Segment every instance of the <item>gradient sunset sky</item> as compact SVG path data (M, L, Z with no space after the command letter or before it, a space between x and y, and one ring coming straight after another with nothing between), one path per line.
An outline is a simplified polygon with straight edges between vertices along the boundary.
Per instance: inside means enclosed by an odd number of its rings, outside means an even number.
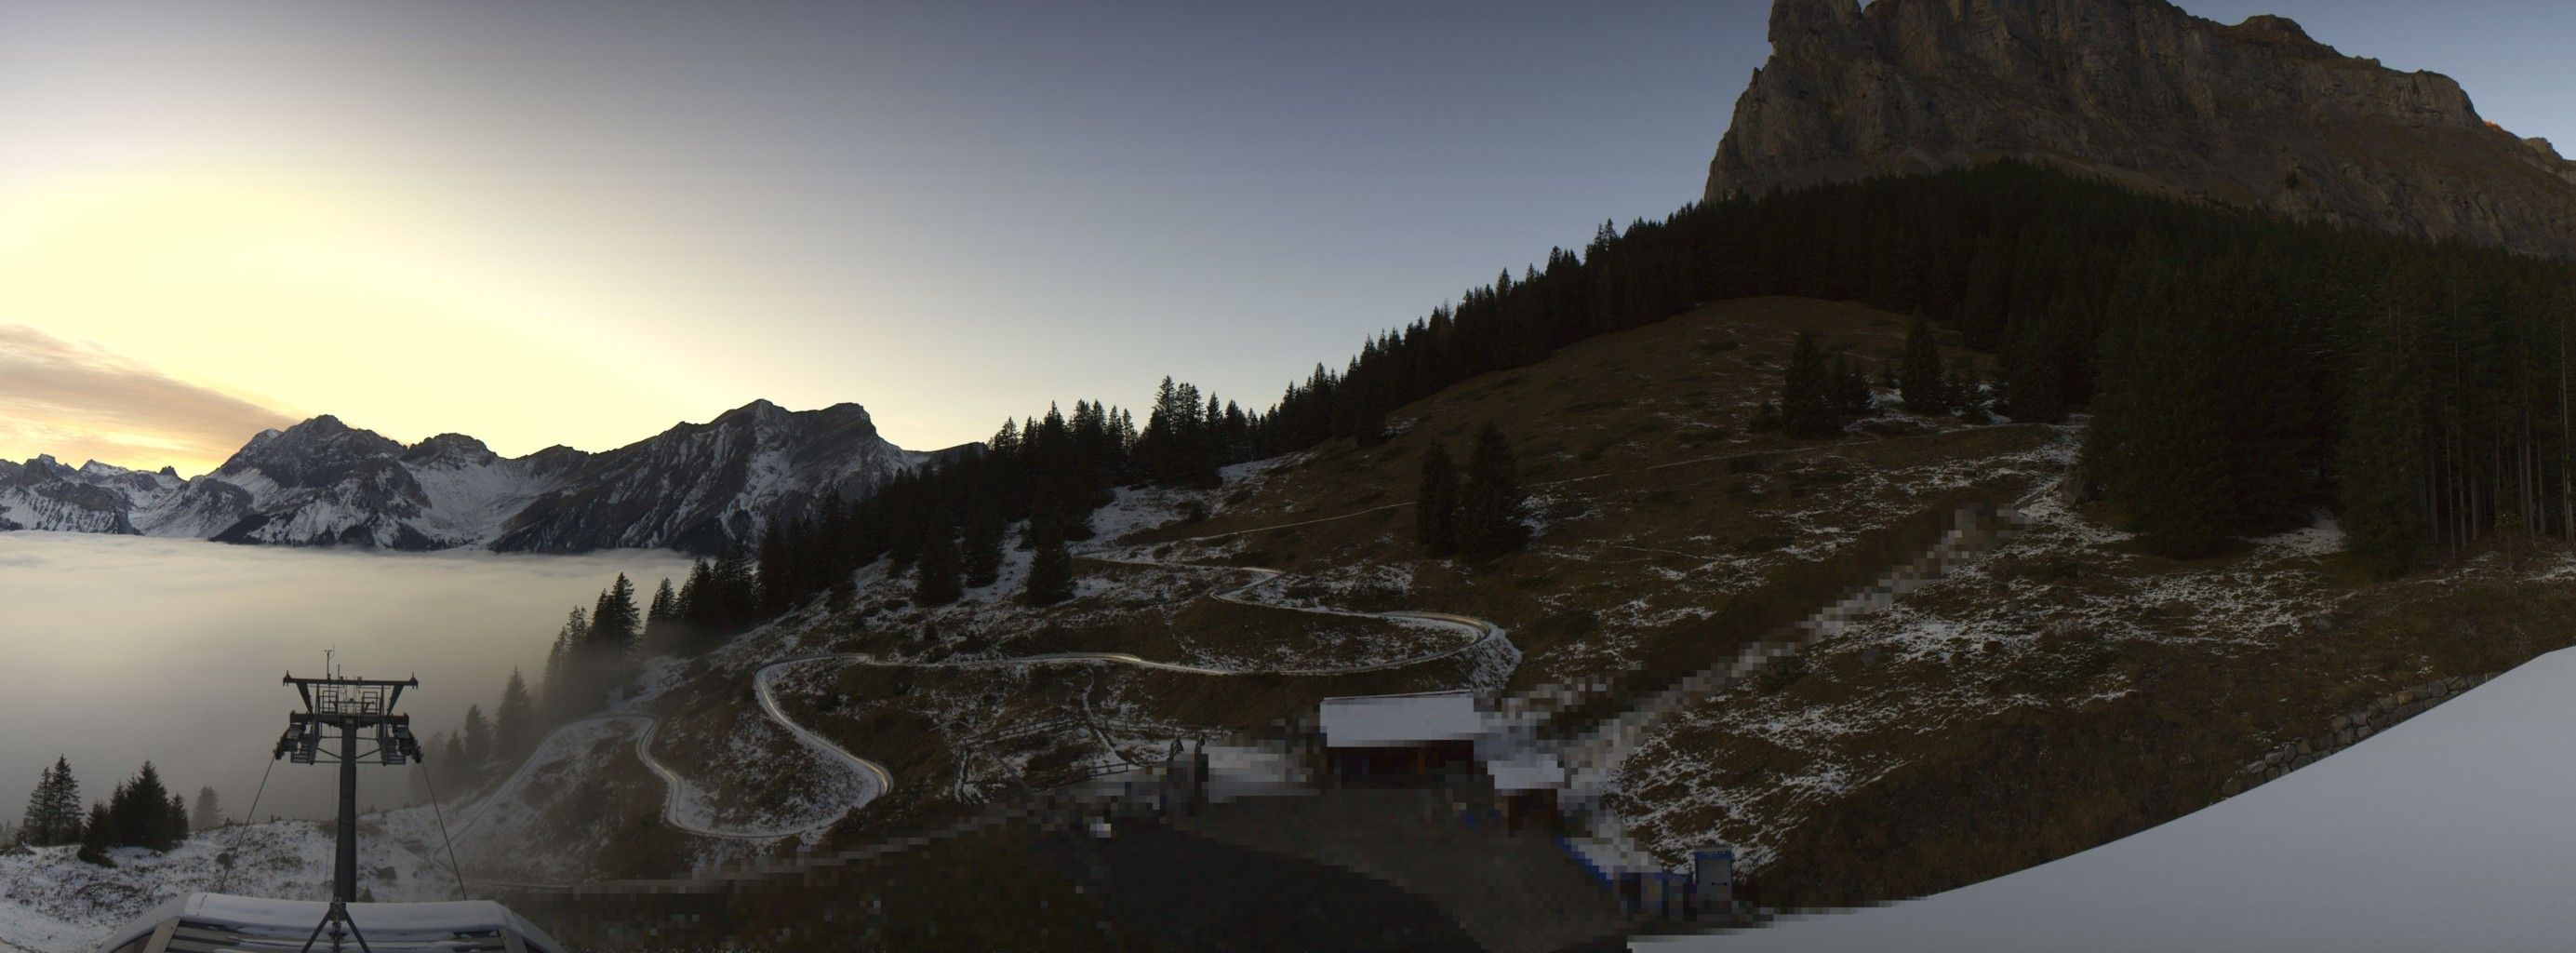
M0 22L0 454L208 470L258 429L325 412L407 442L456 430L514 455L557 443L602 450L763 397L797 409L856 400L899 445L929 448L985 437L1004 418L1084 397L1138 405L1167 372L1255 406L1321 361L1338 366L1366 334L1411 320L1467 285L1587 239L1602 219L1659 216L1696 197L1735 96L1764 55L1767 2L1507 3L191 3L12 3ZM2211 0L2183 5L2215 20L2282 12L2346 52L2459 77L2489 120L2576 146L2565 46L2576 34L2576 4L2474 0L2451 3Z

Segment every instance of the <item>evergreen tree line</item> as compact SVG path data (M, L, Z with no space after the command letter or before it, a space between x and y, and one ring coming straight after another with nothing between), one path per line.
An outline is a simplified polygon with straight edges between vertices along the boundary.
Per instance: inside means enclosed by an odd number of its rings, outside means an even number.
M423 761L413 767L409 792L411 801L452 800L515 769L554 724L596 710L601 699L581 695L584 680L557 668L563 655L550 661L550 677L561 678L565 695L546 694L542 709L540 696L530 689L522 673L515 668L506 681L496 709L488 717L480 704L469 705L458 728L423 739ZM587 614L577 608L574 621L585 619ZM559 647L565 633L558 632Z
M996 585L1012 549L1031 554L1016 595L1041 606L1070 598L1076 590L1068 545L1092 538L1091 513L1111 500L1113 487L1139 482L1212 485L1221 466L1251 458L1260 446L1255 417L1190 385L1164 380L1141 432L1129 412L1100 402L1077 401L1070 417L1052 406L1044 416L1005 422L979 453L957 457L935 467L895 476L858 503L829 495L810 516L778 518L762 541L755 585L757 612L712 633L717 639L847 582L858 569L884 560L890 572L914 572L913 599L924 606L952 603L970 589Z
M1768 294L1849 300L1919 315L1901 374L1887 368L1909 411L1983 416L1988 404L2017 420L2057 422L2078 406L2094 412L2084 474L2153 545L2182 556L2294 523L2316 504L2340 507L2357 553L2392 571L2434 548L2466 546L2498 530L2576 536L2576 455L2568 403L2570 280L2565 266L2466 246L2434 244L2162 198L2025 164L1998 165L1689 205L1658 222L1604 223L1582 253L1562 249L1369 341L1338 372L1320 366L1259 413L1166 378L1140 430L1129 412L1095 401L1004 424L982 451L891 479L863 501L828 497L804 513L777 514L756 553L700 563L650 628L702 648L841 584L882 558L893 572L917 571L914 599L935 606L997 579L1005 546L1032 553L1020 595L1042 605L1074 593L1067 544L1090 538L1089 516L1117 486L1143 482L1207 486L1222 466L1342 439L1376 440L1393 410L1474 375L1530 364L1573 342L1666 319L1701 302ZM1802 435L1827 437L1872 406L1863 370L1808 343L1792 355L1793 380L1770 422ZM1937 325L1996 362L1985 381L1967 366L1942 369L1929 341ZM567 649L631 642L613 625L608 639L572 637Z
M152 762L146 761L135 776L119 784L107 800L82 807L79 785L65 758L61 757L41 774L17 829L16 843L28 846L79 845L78 857L94 864L113 866L107 851L120 847L136 847L165 852L185 842L191 831L193 819L210 828L221 821L212 788L201 789L198 814L194 819L185 797L169 792Z
M1777 402L1766 401L1758 410L1752 429L1782 431L1801 438L1829 438L1842 435L1851 422L1876 410L1876 398L1870 384L1846 351L1826 361L1822 343L1813 332L1802 331L1795 340ZM1907 413L1934 416L1952 414L1970 422L1985 423L1993 419L1987 408L1994 384L1978 379L1972 360L1944 367L1932 323L1919 310L1911 324L1901 366L1882 365L1879 386L1896 394ZM2021 407L2027 419L2063 419L2065 408L2058 406L2043 411Z
M1660 320L1698 302L1775 293L1852 301L1923 315L1997 361L1990 385L1952 368L1934 400L1929 366L1909 367L1908 405L1923 412L1985 395L2015 420L2056 421L2078 406L2093 411L2084 474L2152 544L2178 556L2206 552L2230 538L2292 526L2318 505L2338 508L2356 554L2387 572L2503 532L2576 536L2576 434L2567 408L2575 311L2567 266L2481 248L2436 244L2155 197L2026 165L2008 163L1931 176L1880 180L1691 206L1662 221L1604 230L1582 258L1554 252L1547 268L1470 292L1460 304L1368 344L1347 370L1292 389L1258 432L1306 440L1343 435L1331 408L1350 407L1355 425L1471 375L1529 362L1570 341ZM1867 403L1860 375L1812 352L1792 359L1805 367L1795 430L1823 434Z
M2294 523L2315 505L2338 506L2357 553L2392 572L2433 548L2460 548L2500 529L2576 536L2576 456L2567 404L2571 299L2566 266L2484 249L2436 244L2163 198L2018 162L1689 205L1662 220L1603 225L1581 254L1563 249L1366 343L1339 372L1319 366L1265 412L1247 412L1166 380L1140 433L1125 412L1096 403L1004 425L984 453L895 479L869 499L782 521L761 551L756 618L833 587L879 557L910 570L927 545L943 578L950 539L961 547L960 572L989 558L992 522L1032 521L1018 542L1052 568L1030 574L1029 600L1042 603L1068 594L1069 566L1052 548L1088 537L1087 515L1126 482L1209 483L1218 467L1343 438L1375 440L1392 410L1471 376L1533 363L1570 343L1659 321L1707 301L1775 294L1855 301L1921 317L1897 386L1910 410L2055 422L2082 406L2095 415L2084 472L2151 544L2181 556ZM1775 421L1799 434L1828 435L1870 405L1861 369L1814 351L1794 356L1802 381ZM1983 381L1970 366L1940 369L1928 335L1937 325L1995 362ZM915 588L925 603L954 598L944 578Z

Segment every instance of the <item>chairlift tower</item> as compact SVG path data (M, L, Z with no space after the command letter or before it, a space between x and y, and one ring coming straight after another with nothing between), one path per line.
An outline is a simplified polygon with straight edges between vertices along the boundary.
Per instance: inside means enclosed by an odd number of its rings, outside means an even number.
M288 672L281 683L296 687L307 710L289 713L289 722L272 755L301 764L335 761L340 768L333 897L328 916L315 930L318 938L322 926L333 926L334 949L339 935L338 925L347 925L356 934L344 906L356 900L357 879L356 794L358 765L370 759L392 767L422 760L421 749L410 728L410 717L392 712L404 688L418 687L417 677L397 681L342 677L326 663L326 678L299 678ZM326 735L337 731L338 752L326 751ZM374 750L360 753L362 734L374 743Z

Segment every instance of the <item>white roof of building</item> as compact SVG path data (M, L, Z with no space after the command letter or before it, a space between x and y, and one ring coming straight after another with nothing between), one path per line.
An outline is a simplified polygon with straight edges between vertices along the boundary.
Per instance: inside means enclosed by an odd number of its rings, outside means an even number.
M1496 791L1506 793L1546 790L1560 790L1568 787L1568 772L1553 754L1541 752L1521 755L1509 759L1486 762L1486 768L1493 781Z
M439 949L438 942L453 940L458 933L507 931L518 934L531 950L561 951L565 948L537 927L495 901L479 900L423 903L347 903L349 918L374 948ZM268 899L198 892L190 893L156 907L103 940L97 949L113 950L175 918L251 938L290 940L289 948L299 947L329 911L327 902Z
M1489 732L1489 714L1480 709L1473 691L1459 690L1415 694L1327 698L1320 703L1320 720L1327 748L1364 747L1395 747L1445 741L1473 740Z

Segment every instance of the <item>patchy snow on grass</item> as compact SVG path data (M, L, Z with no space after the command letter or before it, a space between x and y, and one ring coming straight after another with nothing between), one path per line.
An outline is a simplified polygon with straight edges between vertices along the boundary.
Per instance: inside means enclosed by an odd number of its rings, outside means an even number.
M0 851L0 944L51 953L89 950L105 934L159 904L187 892L215 890L246 896L309 900L329 899L335 843L327 822L279 821L201 832L165 855L130 847L110 852L115 867L97 867L77 859L71 846ZM362 819L359 862L361 898L390 903L455 899L455 883L443 863L395 838L376 836L378 816Z

